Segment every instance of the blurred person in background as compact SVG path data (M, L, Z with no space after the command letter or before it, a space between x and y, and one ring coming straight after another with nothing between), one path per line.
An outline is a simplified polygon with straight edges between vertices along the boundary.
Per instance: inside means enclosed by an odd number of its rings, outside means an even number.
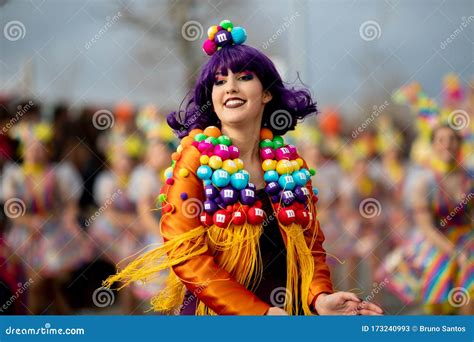
M474 214L474 181L459 164L459 156L462 139L458 132L446 124L439 124L432 132L431 144L432 148L430 167L417 168L410 173L405 191L405 197L416 227L405 243L387 256L384 263L385 276L390 279L389 286L406 304L422 303L426 313L435 314L449 314L458 313L473 315L474 302L468 300L474 295L474 233L472 221Z
M28 287L28 312L32 314L41 314L45 313L64 314L72 313L63 294L62 287L72 271L91 258L90 245L76 223L77 203L82 191L81 179L70 164L55 165L49 162L50 144L52 137L52 129L49 124L26 120L15 125L10 132L21 141L21 146L23 161L21 165L9 164L5 169L2 186L5 200L12 201L4 208L11 221L11 226L6 239L9 246L20 259L32 284Z

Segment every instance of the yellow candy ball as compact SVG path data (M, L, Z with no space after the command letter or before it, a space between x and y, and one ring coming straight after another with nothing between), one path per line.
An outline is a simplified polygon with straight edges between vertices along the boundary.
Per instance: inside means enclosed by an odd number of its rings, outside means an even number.
M209 166L214 169L218 169L222 167L222 161L221 157L217 156L211 156L208 163Z
M275 169L277 165L277 160L267 159L262 163L262 167L264 171L275 170Z
M288 160L279 160L276 166L276 170L280 175L284 174L288 174L293 172L293 167L292 163Z
M234 161L238 169L238 170L242 170L244 166L244 165L243 161L239 158L235 158L237 159L234 159Z
M297 158L296 161L300 167L300 168L303 167L304 163L303 159L301 158Z
M296 160L291 160L291 165L292 163L293 169L294 171L298 171L300 168L300 166Z
M200 158L200 163L203 165L207 165L209 163L209 159L210 159L208 155L202 155Z
M182 177L187 177L189 174L189 170L188 170L185 168L181 168L178 172L178 174Z
M209 40L214 40L215 36L215 34L216 34L218 30L217 31L217 27L218 26L214 25L210 27L209 26L208 32L207 32Z
M233 174L236 172L237 172L237 167L236 163L232 160L225 160L222 164L222 169L226 171L230 174L232 175Z

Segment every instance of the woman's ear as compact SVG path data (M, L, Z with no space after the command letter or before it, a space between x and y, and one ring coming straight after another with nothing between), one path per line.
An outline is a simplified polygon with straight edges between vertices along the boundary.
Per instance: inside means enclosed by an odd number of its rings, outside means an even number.
M265 90L263 94L263 103L266 104L272 100L272 94L267 90Z

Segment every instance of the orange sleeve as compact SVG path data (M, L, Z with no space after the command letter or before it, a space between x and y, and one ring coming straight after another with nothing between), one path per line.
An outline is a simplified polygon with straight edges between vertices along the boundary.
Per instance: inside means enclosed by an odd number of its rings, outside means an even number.
M304 236L307 243L311 248L314 261L314 270L313 279L310 288L308 299L308 304L310 308L314 308L314 303L319 294L324 293L332 293L334 292L330 275L330 271L328 266L326 263L326 252L323 247L323 243L325 239L324 234L317 219L317 211L315 203L311 200L310 206L311 204L313 207L313 213L315 216L313 219L313 223L311 227ZM307 187L311 195L313 194L312 184L311 181ZM307 168L306 162L304 166Z
M219 315L264 315L271 306L261 300L250 291L233 279L231 275L216 264L212 252L208 251L173 267L174 272L182 280L186 287L211 309ZM164 241L168 240L201 225L198 215L190 215L191 209L184 212L181 194L186 191L188 199L197 198L201 204L204 198L202 181L197 177L196 172L200 164L200 152L193 146L187 146L181 152L181 157L177 161L173 173L174 184L166 187L167 201L173 205L174 211L170 214L163 215L161 226ZM190 173L185 177L181 176L180 171L183 167Z

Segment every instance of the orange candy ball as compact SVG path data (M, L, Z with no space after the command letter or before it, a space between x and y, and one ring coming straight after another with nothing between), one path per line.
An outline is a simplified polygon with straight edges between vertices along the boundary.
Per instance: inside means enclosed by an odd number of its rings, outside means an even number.
M272 131L268 128L262 128L260 132L260 140L264 140L266 139L273 140L273 135Z
M190 136L193 140L195 136L200 133L203 133L203 130L201 129L196 128L196 129L191 130L189 133L189 138Z
M192 145L192 144L194 140L192 137L188 136L184 137L181 141L181 144L184 148L185 147Z
M203 132L206 136L210 137L219 138L217 137L221 136L221 132L219 128L215 126L210 126L206 128L205 129Z

